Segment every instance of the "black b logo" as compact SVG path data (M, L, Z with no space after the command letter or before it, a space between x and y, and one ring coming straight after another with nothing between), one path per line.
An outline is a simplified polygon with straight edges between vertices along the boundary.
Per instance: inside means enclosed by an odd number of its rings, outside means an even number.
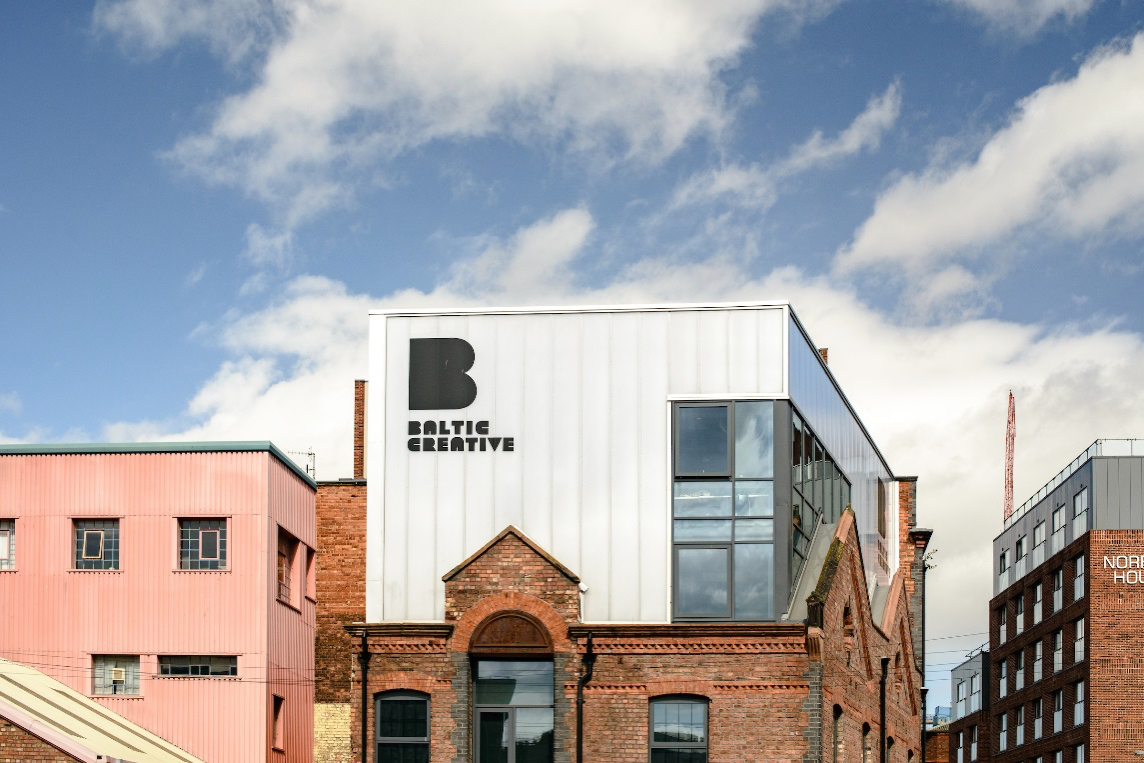
M472 405L477 393L476 382L465 373L473 366L475 359L474 348L466 341L459 338L425 338L410 339L409 354L409 410L424 410L459 409Z

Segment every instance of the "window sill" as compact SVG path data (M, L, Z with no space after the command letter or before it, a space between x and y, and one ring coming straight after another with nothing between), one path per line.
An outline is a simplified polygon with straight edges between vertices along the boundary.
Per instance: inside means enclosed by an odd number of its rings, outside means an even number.
M93 699L106 699L129 700L143 700L144 696L141 694L91 694L89 697Z
M301 613L301 609L297 606L291 602L280 598L276 598L276 601L280 604L296 612Z
M317 603L317 599L313 596L307 594L305 597L306 601L316 604Z
M168 681L187 681L196 680L226 682L236 682L242 679L237 676L186 676L164 675L153 675L153 679Z
M212 570L213 569L205 569L199 570L179 568L174 568L171 572L178 574L229 574L233 571L229 568Z
M121 569L72 569L66 570L71 573L90 574L122 574L123 570ZM101 696L115 696L113 695L98 695Z
M3 568L5 569L0 569L0 574L6 573L10 573L19 572L18 568Z

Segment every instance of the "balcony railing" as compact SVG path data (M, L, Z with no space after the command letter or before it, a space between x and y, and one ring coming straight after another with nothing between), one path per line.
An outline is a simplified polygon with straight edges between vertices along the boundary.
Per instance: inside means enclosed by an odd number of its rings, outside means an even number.
M1055 554L1064 548L1065 542L1065 534L1063 526L1051 535L1051 554Z
M1088 530L1088 511L1086 510L1073 518L1072 523L1074 540Z
M1093 457L1102 456L1121 456L1144 455L1144 439L1103 439L1096 441L1063 470L1014 511L1004 523L1005 528L1010 527L1029 510L1036 505L1073 474L1085 463ZM1074 538L1080 534L1074 533ZM1083 529L1087 529L1086 523Z
M1053 658L1054 672L1061 672L1063 665L1063 650L1059 649L1054 651Z

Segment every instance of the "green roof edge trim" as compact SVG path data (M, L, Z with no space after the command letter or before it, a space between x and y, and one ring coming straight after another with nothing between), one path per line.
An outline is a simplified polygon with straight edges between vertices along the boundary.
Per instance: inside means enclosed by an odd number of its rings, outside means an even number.
M289 468L315 490L318 483L271 441L203 441L199 442L117 443L62 443L40 444L0 444L0 456L11 455L72 455L95 454L141 454L219 452L268 452Z

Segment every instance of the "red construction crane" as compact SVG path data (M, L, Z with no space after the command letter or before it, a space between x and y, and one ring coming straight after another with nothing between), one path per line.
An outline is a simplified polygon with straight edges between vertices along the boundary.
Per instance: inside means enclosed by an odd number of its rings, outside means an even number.
M1016 430L1015 423L1015 399L1010 390L1008 401L1008 408L1005 457L1004 498L1004 520L1008 521L1013 512L1013 476L1014 450Z

